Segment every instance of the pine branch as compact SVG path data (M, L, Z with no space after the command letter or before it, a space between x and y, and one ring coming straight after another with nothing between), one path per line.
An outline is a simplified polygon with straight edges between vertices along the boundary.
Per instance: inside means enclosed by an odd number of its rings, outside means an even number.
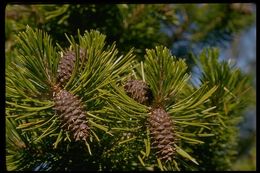
M215 134L215 137L207 139L206 144L201 146L195 147L194 152L197 153L204 152L200 158L198 158L201 162L205 163L205 167L198 170L230 170L232 163L236 156L237 150L236 151L238 136L238 131L237 127L238 123L242 121L243 116L242 112L251 102L253 97L249 97L248 95L251 95L252 89L251 91L250 81L249 77L241 72L235 65L225 61L219 62L218 58L219 56L219 49L205 49L200 55L197 64L201 66L202 72L201 82L208 82L209 86L218 86L216 91L212 96L207 103L208 107L215 105L215 110L218 114L216 116L208 117L207 122L214 122L220 124L220 126L210 126L211 128L208 132Z
M205 52L200 55L201 66L203 70L200 87L195 87L190 81L190 75L185 61L172 56L169 50L162 46L158 46L153 49L147 49L144 62L139 63L134 60L133 49L124 55L119 55L116 45L107 46L105 42L105 35L93 30L85 32L83 36L78 33L78 43L73 36L66 36L71 46L67 48L60 47L60 57L47 34L39 30L35 31L28 27L27 31L20 33L18 37L19 47L17 58L6 67L6 106L8 165L9 170L45 169L46 165L52 170L70 170L69 166L63 169L61 165L67 160L67 156L73 160L70 166L79 169L77 161L72 154L78 148L85 153L83 161L90 169L113 170L196 170L201 161L208 162L200 158L200 149L210 149L210 144L215 143L215 149L227 153L227 157L232 156L232 148L226 149L214 141L218 138L224 143L233 145L235 141L236 125L240 116L239 110L243 110L247 104L244 93L250 90L248 85L249 79L238 70L232 67L226 62L219 63L217 60L218 54L216 50ZM31 159L26 147L38 152L33 156L41 160L52 159L47 162L36 161L30 164L26 162ZM229 164L230 160L225 163L218 160L216 164ZM123 165L118 161L123 159L127 164ZM24 160L17 165L16 160ZM220 158L224 154L217 153ZM49 156L43 156L44 151ZM15 148L20 151L15 153ZM96 162L94 158L99 158Z
M178 93L184 85L189 78L189 75L186 73L187 67L183 59L178 60L170 54L169 50L160 46L155 48L155 50L148 50L145 56L146 60L144 64L144 71L150 75L146 75L146 80L150 86L154 96L155 104L162 105L166 105L173 102L174 97L178 95ZM172 78L169 80L169 76Z
M105 36L96 31L85 32L84 36L79 36L79 44L72 37L68 39L71 45L71 51L76 53L71 56L76 56L71 75L63 90L58 77L58 68L60 59L56 51L56 47L52 46L50 37L45 33L39 30L34 31L28 27L26 31L21 33L18 37L20 51L18 53L17 60L13 62L13 66L8 66L6 78L7 80L7 106L6 113L8 118L14 119L17 123L16 127L24 133L35 133L31 140L37 143L45 139L51 139L54 149L59 147L62 143L66 143L70 146L76 134L82 135L74 130L78 125L78 119L83 123L79 126L83 128L84 121L88 122L90 135L84 139L88 153L92 154L91 147L89 143L90 141L94 147L95 142L100 142L100 137L106 134L113 135L107 129L114 125L106 116L104 93L107 93L111 86L111 83L118 81L120 77L126 73L129 66L134 57L132 54L133 50L125 55L118 56L118 52L114 44L105 48ZM67 125L68 129L63 129L64 125L72 122L64 117L73 117L77 119L77 123L73 127ZM59 97L60 91L64 91L62 95L69 95L68 100L58 100L65 97ZM81 58L80 50L83 50L85 57ZM74 128L73 129L74 137L71 136L70 128ZM69 102L70 98L74 98L74 102ZM80 118L75 115L80 112ZM83 120L82 114L88 120ZM78 102L82 107L79 106L75 107ZM62 117L55 109L62 113ZM70 103L70 105L62 105L65 103ZM53 98L52 93L54 91L54 100Z
M48 162L50 162L52 158L51 158L49 154L50 149L47 141L42 141L38 143L37 144L33 142L32 137L35 135L32 133L24 133L19 129L17 129L18 123L12 119L6 117L6 154L7 170L10 171L15 171L19 170L21 171L34 169L38 165L48 158ZM51 168L46 168L47 171Z
M202 138L212 137L214 134L207 133L204 129L210 129L209 125L213 125L214 124L202 122L201 119L207 119L207 117L216 116L218 115L214 111L215 107L207 107L206 104L217 89L216 85L210 89L208 83L204 83L198 90L188 83L189 76L186 72L186 64L182 59L178 60L172 56L166 48L160 47L156 47L156 50L147 50L146 60L138 65L133 73L137 80L142 81L148 84L152 91L154 96L152 105L145 105L137 100L134 99L133 95L129 95L127 92L131 86L128 84L128 88L124 87L125 91L124 93L120 86L114 86L114 92L108 98L111 115L117 114L121 116L118 126L131 134L130 140L119 140L122 144L135 154L127 157L129 160L133 160L138 168L139 169L155 169L159 168L162 170L179 170L178 165L183 163L179 160L187 159L197 164L196 160L185 151L185 148L180 148L183 144L188 143L192 145L199 144L203 144ZM150 145L155 141L151 141L150 133L154 133L152 129L148 126L151 111L161 107L157 105L165 107L173 124L174 134L175 140L177 147L174 144L172 147L177 148L174 158L171 162L166 162L160 159L157 154L155 154L154 146ZM123 152L119 152L120 147L115 145L113 148L113 152L118 152L119 157L126 157ZM136 94L141 91L135 90ZM162 103L163 97L166 101ZM143 136L146 131L147 136Z

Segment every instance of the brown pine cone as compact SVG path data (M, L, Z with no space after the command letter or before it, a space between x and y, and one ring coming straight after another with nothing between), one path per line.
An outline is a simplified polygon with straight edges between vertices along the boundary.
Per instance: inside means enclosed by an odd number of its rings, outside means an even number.
M61 59L58 65L58 69L57 71L58 73L57 78L59 83L63 86L68 82L72 74L74 67L74 66L76 59L76 55L74 51L66 51L62 58ZM80 49L80 59L82 59L85 54L84 53L86 52L82 49Z
M140 80L128 80L124 86L125 92L126 90L127 95L134 99L136 101L142 104L149 105L151 104L153 98L151 89L149 87L144 81Z
M86 118L86 113L84 112L82 104L80 100L75 96L69 92L63 89L57 91L54 96L55 107L55 109L60 118L62 123L62 127L66 130L71 131L75 140L75 141L82 140L86 141L86 140L89 135L89 129Z
M173 145L175 142L174 129L172 121L170 117L164 109L159 107L154 109L149 113L150 115L148 119L149 127L151 135L152 145L153 148L157 149L156 155L162 160L166 161L170 160L174 157L175 151L175 149Z

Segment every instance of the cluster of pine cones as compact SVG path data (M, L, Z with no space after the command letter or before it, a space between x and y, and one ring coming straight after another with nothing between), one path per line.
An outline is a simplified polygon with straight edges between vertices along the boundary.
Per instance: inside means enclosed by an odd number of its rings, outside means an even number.
M175 143L173 123L169 115L166 111L163 105L152 105L153 99L153 95L151 90L147 84L144 81L140 80L136 80L130 79L125 83L124 88L128 96L132 98L136 101L142 104L153 107L152 108L150 112L148 119L148 123L152 141L152 147L156 149L157 151L156 153L159 158L164 161L172 160L174 156L175 151L175 147L172 145Z
M57 78L57 86L56 84L53 90L54 92L54 97L53 99L55 103L55 107L53 108L57 111L56 112L60 118L62 126L65 130L69 131L73 134L73 138L76 142L82 140L86 141L88 136L89 136L89 127L87 123L86 114L85 110L84 112L84 107L79 97L76 96L64 89L64 87L69 80L72 74L76 60L76 56L75 52L67 50L61 58L59 64L58 63ZM85 51L81 49L80 52L80 60L85 56L86 56L84 53Z
M63 88L69 80L73 72L76 59L76 55L75 52L67 50L64 55L61 59L58 65L57 78L57 84L54 90L54 95L55 109L57 113L60 118L62 126L65 130L70 131L73 135L73 139L76 141L82 140L86 141L89 134L89 127L87 122L86 112L84 111L84 107L79 97L74 95L68 91ZM128 96L129 96L141 104L152 106L148 120L149 128L151 133L152 141L152 147L158 150L156 153L161 160L170 160L174 157L175 149L172 145L175 143L173 123L170 117L163 106L153 106L152 107L153 95L151 90L145 82L141 80L134 80L130 79L125 83L124 88ZM81 49L80 52L80 61L85 55L86 57L85 51Z

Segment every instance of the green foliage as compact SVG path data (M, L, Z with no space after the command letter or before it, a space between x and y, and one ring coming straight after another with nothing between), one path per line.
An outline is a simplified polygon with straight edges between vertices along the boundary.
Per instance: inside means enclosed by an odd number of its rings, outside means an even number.
M169 163L160 162L151 147L150 134L147 124L147 119L150 108L149 106L141 105L127 96L123 91L123 89L116 89L117 94L108 99L111 103L112 106L111 111L121 116L125 115L124 119L129 122L128 128L122 128L127 131L128 136L125 140L130 142L126 147L128 151L122 150L122 145L114 146L113 152L117 154L110 157L117 159L111 164L119 166L118 169L127 169L117 160L120 158L124 158L127 160L136 160L133 164L138 166L140 170L143 165L146 170L179 170L180 165L184 169L190 166L186 162L190 161L198 164L195 159L186 152L186 148L182 148L183 143L198 144L203 144L202 138L205 137L215 135L213 134L205 133L203 129L209 129L209 124L201 121L203 119L214 115L215 113L211 111L214 107L211 108L204 106L213 93L216 91L217 87L211 87L209 91L209 87L206 82L198 89L193 88L188 82L189 76L186 72L186 65L184 60L178 60L170 54L169 50L162 46L158 46L153 50L147 50L146 59L136 67L136 71L132 74L138 79L144 80L149 84L152 91L155 96L152 106L159 105L166 107L174 123L174 128L175 134L178 139L178 144L176 144L176 159ZM186 88L190 88L192 88L192 93L185 92ZM119 124L117 125L121 128L124 126ZM135 102L136 106L132 105ZM119 109L114 109L115 106ZM136 111L130 111L134 109ZM139 162L136 162L138 158Z
M144 63L144 70L147 74L145 77L150 86L156 101L154 104L163 105L167 105L173 102L173 100L178 94L178 92L181 92L183 87L188 79L189 79L190 75L186 73L187 69L187 66L184 59L177 60L176 57L172 57L168 49L161 47L156 47L156 50L147 50L147 55L145 56L146 60L146 63ZM171 77L171 80L168 78Z
M187 14L187 20L191 20L196 27L192 31L193 33L191 39L195 41L198 40L203 40L213 43L208 39L216 38L213 42L220 41L228 34L238 32L241 27L245 27L249 25L253 22L253 17L251 14L250 9L246 14L241 10L232 8L233 4L204 4L199 7L193 4L184 5L184 9ZM218 38L213 36L218 34ZM251 7L246 7L249 8Z
M83 36L78 35L79 41L79 46L72 36L69 40L71 45L71 49L76 51L77 58L75 68L70 79L65 88L75 94L80 96L87 109L91 130L90 143L95 138L97 142L101 141L100 137L107 139L108 142L104 141L102 147L107 149L101 150L105 156L103 160L112 158L118 160L116 156L112 157L110 152L115 150L134 141L131 147L134 151L133 153L121 149L120 157L124 156L129 162L141 167L143 160L148 160L148 169L158 162L161 169L178 169L178 161L174 161L175 168L171 164L167 166L156 158L154 154L149 155L150 151L149 131L145 125L146 118L148 114L149 108L136 102L127 96L120 86L120 78L125 74L129 73L132 57L131 52L124 56L117 57L117 52L114 45L110 46L104 50L104 36L97 31L86 32ZM73 142L68 133L59 127L59 120L53 109L54 103L53 104L51 93L56 84L56 71L59 58L55 47L52 45L50 37L45 33L39 30L34 31L28 27L26 32L22 32L18 37L18 59L9 66L6 71L7 87L7 91L6 95L7 101L6 118L14 119L17 123L16 127L23 133L33 133L31 140L36 144L43 140L48 140L53 145L53 149L57 149L63 142L73 149ZM181 69L185 64L183 60L178 61L172 57L167 49L162 47L156 47L157 54L152 50L148 50L143 71L147 70L149 74L145 75L151 84L153 93L159 93L156 99L161 99L165 100L172 97L173 90L168 83L154 82L155 80L164 81L171 80L166 76L162 76L161 73L149 73L158 63L158 55L168 63L159 63L160 70L165 74L172 68ZM180 82L173 83L175 88L182 89L180 83L186 82L188 75L183 73L179 78L177 69L170 77ZM213 93L216 88L214 86L210 92L198 94L195 98L199 105L203 103ZM175 124L184 124L194 126L206 126L195 121L189 123L185 121L185 116L174 118ZM189 154L177 146L177 152L181 156L197 163ZM194 143L202 143L198 140L187 137L177 130L176 136ZM87 55L80 64L78 57L79 53L79 47L86 51ZM139 151L144 147L143 144L146 144L146 154L141 158ZM112 140L108 137L104 137L104 133L94 129L98 129L113 136ZM92 155L93 151L88 143L86 143L89 154ZM182 114L173 108L178 104L172 106L175 114ZM98 143L94 142L92 146L95 151ZM159 91L163 89L170 93L164 94ZM168 107L169 105L160 102L156 102ZM154 74L154 79L148 76ZM180 106L179 111L185 109ZM128 136L122 138L121 134ZM147 130L147 134L142 133ZM15 70L11 67L17 67ZM41 96L47 93L44 97Z
M98 5L94 4L84 5L67 4L65 5L8 5L6 9L6 23L5 27L6 47L6 109L5 113L6 125L6 161L8 170L50 170L54 171L95 170L210 170L231 170L231 165L236 161L238 133L237 124L242 121L243 112L254 100L255 95L250 87L250 78L228 62L218 62L219 53L217 49L204 50L197 59L197 64L203 74L199 77L200 85L192 84L191 59L181 59L178 55L186 55L191 49L175 49L181 41L187 41L187 47L195 43L209 43L214 45L217 41L221 42L250 25L254 18L251 10L244 7L232 4L114 4ZM90 135L86 143L80 141L76 142L70 137L70 133L62 128L60 120L54 108L53 94L58 83L57 78L58 63L67 49L76 53L76 60L71 77L64 87L69 92L79 97L84 107L90 128ZM173 121L174 134L177 142L172 146L176 149L173 160L165 162L159 159L152 145L151 134L147 120L152 107L162 106ZM124 92L124 84L129 78L142 80L148 84L153 94L153 103L149 105L140 104ZM172 47L175 56L165 47ZM80 59L80 50L87 55Z
M55 152L52 148L51 144L49 141L43 140L37 143L33 141L33 137L35 134L34 132L28 133L24 133L21 129L17 128L19 123L15 119L11 119L10 118L6 119L6 154L7 170L15 170L19 171L24 170L30 171L28 170L33 170L36 166L45 162L45 164L49 162L56 153ZM52 168L50 167L45 170L49 170Z
M52 46L50 37L45 33L39 30L33 31L29 26L26 32L22 32L18 37L18 46L19 50L17 56L17 60L11 63L6 69L6 79L7 83L6 96L6 102L7 106L6 111L7 118L11 118L17 121L17 127L24 133L33 133L31 141L37 142L41 141L44 137L50 137L55 149L61 141L71 141L68 133L59 128L59 120L53 109L54 104L52 96L53 89L56 84L56 74L59 57L56 47ZM117 51L114 44L105 50L104 45L105 36L96 31L86 32L84 36L79 36L80 45L76 44L74 40L69 40L78 56L79 46L87 50L87 59L80 68L77 55L76 67L70 80L65 87L74 94L79 95L80 93L81 98L88 110L89 122L92 128L91 131L92 135L90 141L94 139L100 140L94 129L99 129L109 133L106 123L110 121L105 116L104 104L102 97L109 87L108 85L119 77L125 70L133 58L131 51L126 55L117 57ZM90 154L92 149L88 148ZM98 117L102 114L104 117Z
M242 159L236 161L234 165L232 167L234 171L239 170L245 171L250 170L255 171L256 169L256 147L254 144L250 149L248 154L247 154L241 158Z
M213 95L208 103L208 106L216 105L217 116L212 117L209 121L219 123L222 125L220 126L216 126L211 128L211 132L215 134L215 138L208 138L206 141L206 145L200 146L195 150L195 154L200 154L200 158L197 158L206 165L198 170L230 170L232 163L235 159L237 155L238 147L237 145L238 141L238 130L237 125L242 119L243 111L246 107L250 105L254 99L250 82L250 78L233 65L228 62L218 62L219 51L216 49L206 49L201 53L200 58L200 62L202 71L202 75L201 82L208 81L210 86L214 85L219 86L217 90Z
M136 55L139 60L143 60L143 56L146 48L152 48L158 45L163 45L167 47L173 47L178 46L179 42L186 41L186 48L197 43L205 42L214 45L218 42L222 43L225 40L230 40L232 35L251 25L254 20L254 16L250 5L245 4L247 11L246 13L239 8L233 8L231 4L109 4L90 4L86 5L72 4L67 4L63 5L8 5L6 10L7 16L7 24L12 23L6 33L6 37L11 39L12 33L17 33L18 30L25 29L26 24L43 29L51 34L52 38L63 46L69 46L64 37L64 33L72 35L76 38L78 28L82 33L85 30L95 29L107 35L107 40L110 45L116 40L118 44L118 48L120 52L125 52L134 46ZM173 51L179 56L183 56L189 51L179 49Z

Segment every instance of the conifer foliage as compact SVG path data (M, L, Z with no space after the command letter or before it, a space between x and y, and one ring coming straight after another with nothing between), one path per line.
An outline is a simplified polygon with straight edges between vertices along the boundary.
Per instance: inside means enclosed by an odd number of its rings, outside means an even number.
M18 45L15 58L6 68L6 117L7 170L99 170L203 170L199 167L204 167L199 149L205 145L209 146L216 141L219 130L225 128L224 120L217 118L226 109L218 106L218 95L222 93L224 98L233 101L229 94L225 94L226 84L213 75L204 73L199 86L193 85L188 67L184 59L178 58L172 55L168 48L161 46L157 46L153 49L147 49L143 62L134 61L133 49L123 55L119 55L116 44L106 45L105 35L93 30L87 31L81 36L79 32L76 41L73 36L66 36L70 45L70 48L62 48L59 44L53 45L52 40L48 34L40 30L34 30L28 26L25 32L21 32L17 37ZM233 83L229 91L239 93L238 85L240 89L245 89L246 81ZM230 74L225 81L235 80L235 75ZM215 62L220 69L225 65ZM230 122L229 127L235 125ZM231 70L226 67L227 73ZM75 156L75 151L80 154ZM207 71L207 65L203 69Z
M26 31L19 34L17 38L18 42L18 53L15 61L11 63L6 69L6 78L7 84L6 101L7 105L6 112L6 118L14 118L18 127L22 132L32 134L26 139L29 142L34 142L39 145L47 138L47 141L53 145L54 149L58 149L60 145L66 145L70 148L80 144L75 143L71 141L83 141L89 154L92 155L90 143L95 140L100 141L99 137L105 134L100 131L104 131L106 135L113 135L108 132L109 122L106 117L101 118L105 111L104 107L105 103L101 91L106 92L109 88L110 83L117 80L121 73L126 72L125 68L128 67L133 58L131 51L125 55L117 56L118 52L114 45L105 48L105 36L96 31L86 32L83 36L79 35L79 43L76 43L74 39L67 37L71 45L70 51L65 51L59 46L60 51L57 51L57 47L53 46L51 38L47 34L40 30L34 30L28 26ZM23 170L23 168L8 164L8 170ZM18 153L10 152L12 158L16 158ZM32 169L38 165L31 165L26 169ZM16 151L12 147L7 149Z

